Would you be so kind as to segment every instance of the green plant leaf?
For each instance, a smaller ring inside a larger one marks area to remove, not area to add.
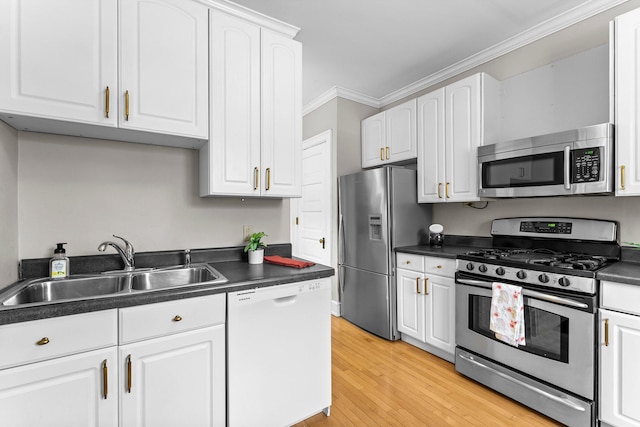
[[[267,247],[267,244],[261,241],[262,238],[268,236],[263,232],[256,232],[251,235],[248,241],[248,244],[244,247],[244,252],[250,251],[248,250],[254,251],[261,247]]]

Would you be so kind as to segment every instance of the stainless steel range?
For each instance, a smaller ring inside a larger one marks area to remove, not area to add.
[[[596,271],[620,258],[620,248],[617,242],[617,223],[610,221],[570,218],[499,218],[492,223],[493,248],[471,251],[458,256],[456,276],[456,370],[465,375],[567,425],[577,426],[596,425],[596,324],[598,283]],[[526,344],[515,347],[497,339],[490,327],[492,288],[493,283],[511,284],[522,287]]]

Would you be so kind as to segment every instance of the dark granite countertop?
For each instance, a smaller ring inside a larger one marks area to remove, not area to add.
[[[422,245],[399,247],[394,250],[400,252],[420,255],[454,259],[459,255],[478,248],[483,248],[491,247],[492,238],[488,237],[482,237],[447,235],[443,246],[438,248],[427,245]]]
[[[213,285],[196,285],[152,291],[139,291],[111,296],[61,302],[15,306],[0,306],[0,325],[81,313],[182,299],[272,286],[333,276],[335,273],[333,268],[319,264],[301,269],[281,266],[267,263],[255,265],[248,264],[242,255],[241,250],[224,248],[224,253],[211,256],[212,250],[205,255],[203,250],[199,257],[197,251],[192,251],[193,262],[206,262],[216,269],[228,279],[228,283]],[[267,254],[273,255],[290,256],[290,245],[274,246]],[[166,258],[168,252],[163,254]]]
[[[621,261],[613,264],[598,271],[596,276],[598,280],[602,280],[628,284],[640,286],[640,263],[634,262]]]

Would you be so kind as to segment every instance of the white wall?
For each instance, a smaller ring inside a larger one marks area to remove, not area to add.
[[[13,282],[17,280],[18,250],[18,213],[17,208],[18,194],[18,132],[0,122],[0,275],[0,287]]]
[[[282,200],[223,198],[199,198],[198,193],[198,152],[193,150],[25,132],[19,132],[18,199],[20,258],[50,257],[57,242],[68,242],[67,252],[69,256],[96,254],[98,245],[116,233],[130,240],[138,252],[190,248],[224,247],[242,245],[242,224],[253,225],[255,231],[264,231],[268,234],[267,243],[289,243],[289,203]]]

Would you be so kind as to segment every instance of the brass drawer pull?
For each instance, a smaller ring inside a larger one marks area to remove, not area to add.
[[[131,394],[132,384],[132,365],[131,356],[130,353],[127,357],[127,392]]]
[[[176,315],[173,319],[173,321],[178,322],[182,320],[182,317],[180,315]]]
[[[107,400],[108,394],[108,372],[107,361],[106,358],[103,362],[102,372],[103,374],[103,398]]]
[[[447,199],[450,198],[449,193],[449,187],[450,183],[448,182],[446,182],[445,189],[445,194]]]
[[[388,145],[385,149],[386,155],[386,160],[389,160],[390,156],[389,158],[389,149]]]
[[[265,190],[270,190],[271,171],[271,170],[272,169],[268,168],[266,169],[267,181],[267,182]]]
[[[420,294],[419,283],[420,279],[418,276],[416,279],[416,294]]]
[[[605,346],[609,347],[609,319],[605,319]]]
[[[38,341],[37,342],[36,344],[40,346],[48,344],[50,341],[48,337],[44,337]]]
[[[443,198],[442,197],[441,193],[441,189],[442,183],[438,183],[437,190],[437,194],[439,199]]]
[[[108,86],[107,85],[105,92],[105,110],[106,118],[109,118],[110,97],[110,91]]]
[[[130,99],[128,90],[126,91],[125,92],[125,120],[128,121],[129,119],[129,109]]]
[[[425,295],[429,295],[428,290],[428,278],[425,278],[424,281],[424,293]]]
[[[383,161],[384,159],[384,149],[382,148],[380,148],[380,160]]]
[[[257,190],[259,186],[259,169],[260,168],[256,167],[254,169],[254,190]]]
[[[625,188],[625,165],[622,165],[621,168],[621,189],[624,190]]]

